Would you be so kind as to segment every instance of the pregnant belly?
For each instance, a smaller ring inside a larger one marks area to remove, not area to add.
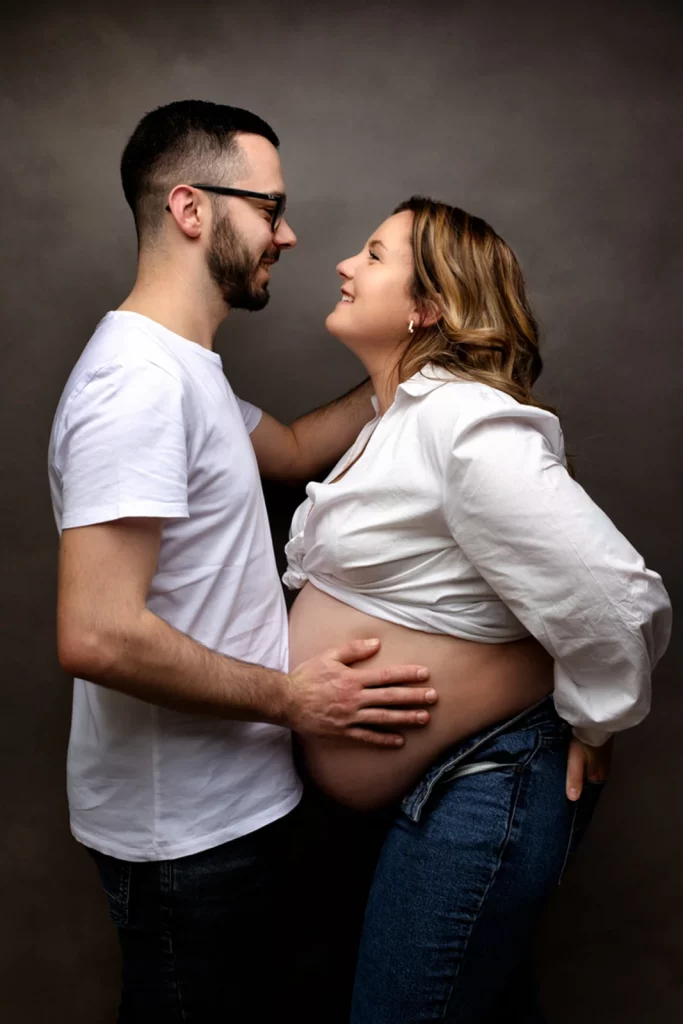
[[[341,803],[362,810],[376,809],[403,797],[441,753],[474,732],[520,712],[553,691],[552,659],[534,638],[500,644],[485,644],[409,629],[363,613],[329,596],[307,583],[293,604],[289,617],[290,668],[348,640],[377,637],[382,641],[379,652],[361,666],[407,663],[424,665],[430,669],[430,681],[440,697],[432,708],[429,725],[405,730],[405,745],[399,749],[377,748],[354,741],[302,737],[303,752],[309,772],[321,789]]]

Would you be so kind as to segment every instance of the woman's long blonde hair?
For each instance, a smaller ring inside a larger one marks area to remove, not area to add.
[[[409,211],[414,215],[412,242],[415,268],[411,289],[417,307],[425,312],[432,310],[439,315],[435,325],[417,327],[397,366],[399,382],[403,382],[431,362],[469,380],[481,382],[504,392],[523,404],[547,408],[532,395],[532,388],[543,368],[538,345],[538,327],[530,307],[520,267],[512,250],[485,221],[458,208],[419,196],[414,196],[397,207],[394,213]]]

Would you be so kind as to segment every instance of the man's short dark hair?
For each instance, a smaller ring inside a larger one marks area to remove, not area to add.
[[[249,171],[246,159],[236,137],[237,133],[260,134],[278,148],[279,140],[272,128],[258,116],[244,109],[200,100],[182,100],[162,106],[146,114],[138,124],[123,152],[121,163],[121,177],[124,194],[133,212],[139,239],[154,232],[162,223],[167,193],[177,184],[205,181],[229,186]]]

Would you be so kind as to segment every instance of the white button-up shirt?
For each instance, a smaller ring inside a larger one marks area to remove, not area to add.
[[[613,732],[638,724],[649,711],[651,670],[666,649],[671,629],[671,606],[660,578],[567,472],[562,434],[556,415],[524,404],[489,386],[459,379],[432,365],[399,386],[393,406],[365,426],[356,442],[323,482],[308,483],[306,501],[296,510],[286,551],[289,565],[283,582],[298,589],[308,580],[324,592],[368,614],[412,628],[487,643],[505,642],[533,634],[555,660],[555,704],[581,740],[599,746]]]

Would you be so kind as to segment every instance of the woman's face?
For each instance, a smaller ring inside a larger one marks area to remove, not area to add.
[[[326,320],[327,329],[359,355],[372,349],[395,349],[397,345],[410,339],[409,326],[410,319],[417,320],[415,305],[410,293],[414,267],[411,239],[413,215],[409,210],[389,217],[375,232],[360,253],[340,263],[336,268],[343,280],[341,299]]]

